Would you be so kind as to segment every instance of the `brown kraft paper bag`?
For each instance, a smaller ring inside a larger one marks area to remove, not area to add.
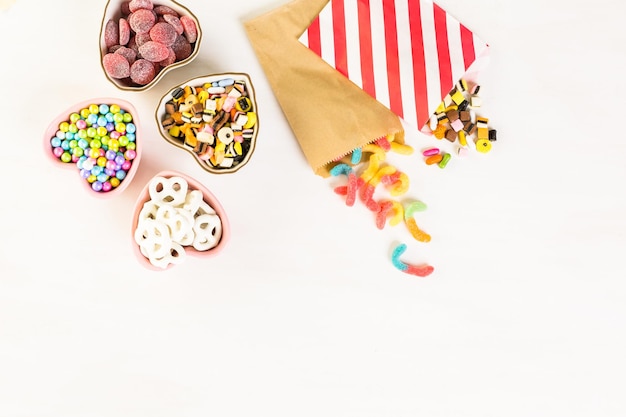
[[[327,63],[297,40],[330,0],[295,0],[274,10],[244,22],[248,37],[273,91],[308,162],[314,173],[323,177],[329,177],[330,163],[345,157],[354,150],[388,135],[396,142],[404,144],[404,131],[399,117]]]

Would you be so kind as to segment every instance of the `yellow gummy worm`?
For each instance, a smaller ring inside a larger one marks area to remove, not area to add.
[[[370,152],[378,156],[379,161],[383,161],[386,159],[386,155],[384,149],[377,145],[372,143],[370,143],[362,147],[362,152]]]
[[[409,179],[408,177],[405,173],[401,173],[399,177],[397,182],[395,183],[394,184],[390,190],[390,194],[393,196],[398,196],[402,195],[408,191],[409,185]]]
[[[369,159],[369,163],[367,169],[359,177],[367,184],[374,176],[379,169],[380,158],[376,154],[372,154]]]
[[[369,184],[376,186],[379,184],[383,176],[393,174],[397,170],[394,166],[388,165],[379,169],[374,176],[370,179]]]
[[[408,155],[412,154],[414,150],[411,146],[394,142],[390,143],[391,147],[391,151],[395,152],[399,154]]]
[[[403,205],[399,202],[394,200],[390,200],[392,203],[392,209],[394,213],[392,218],[390,219],[389,223],[391,226],[395,226],[399,224],[404,218],[404,210]]]

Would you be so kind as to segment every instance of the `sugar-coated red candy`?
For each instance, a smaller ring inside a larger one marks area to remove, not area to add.
[[[138,54],[138,46],[136,42],[136,36],[132,34],[127,45],[125,46],[131,49],[137,54]]]
[[[168,23],[173,26],[178,35],[182,35],[184,32],[184,28],[178,17],[170,14],[164,14],[163,17],[164,21]]]
[[[148,33],[150,29],[155,25],[156,19],[155,15],[152,10],[144,9],[139,9],[129,15],[128,21],[132,30],[137,34],[144,33]]]
[[[128,16],[131,13],[129,5],[130,4],[130,0],[126,1],[123,1],[121,4],[121,11],[124,16]]]
[[[170,47],[167,49],[169,50],[169,54],[167,58],[162,61],[159,62],[159,66],[160,65],[163,67],[173,64],[176,62],[176,55],[172,48]]]
[[[119,44],[122,45],[127,45],[127,44],[130,39],[131,31],[130,26],[128,22],[125,18],[120,18],[119,21]]]
[[[139,59],[134,62],[130,68],[130,76],[131,80],[137,84],[141,85],[145,85],[151,82],[154,78],[156,74],[155,66],[150,61],[143,59]]]
[[[195,22],[191,17],[187,16],[181,16],[180,19],[184,29],[184,34],[190,44],[196,42],[198,33],[197,28]]]
[[[108,53],[113,53],[115,52],[123,46],[121,45],[114,45],[110,47],[107,50]]]
[[[124,46],[120,46],[115,52],[117,54],[124,56],[131,66],[133,64],[136,59],[137,55],[137,53],[132,49]]]
[[[162,44],[169,47],[174,43],[178,35],[174,27],[168,23],[163,22],[161,23],[157,23],[150,29],[149,33],[151,40]]]
[[[120,79],[127,78],[130,74],[130,65],[127,59],[123,55],[115,53],[107,53],[103,58],[103,66],[107,74],[112,78],[116,79]]]
[[[159,42],[153,41],[148,41],[139,47],[139,52],[142,57],[147,60],[153,62],[159,62],[165,60],[169,55],[169,48],[165,45]]]
[[[192,51],[192,46],[184,35],[179,35],[174,43],[171,47],[175,51],[177,61],[183,60],[187,58],[191,55]]]
[[[135,36],[135,40],[137,47],[143,46],[142,45],[151,40],[149,32],[144,33],[138,34]]]
[[[175,10],[168,6],[162,5],[157,5],[159,6],[155,6],[153,10],[158,14],[156,15],[172,15],[177,17],[179,16],[177,12]]]
[[[115,45],[119,44],[119,28],[118,23],[111,19],[106,22],[104,33],[104,38],[105,46],[108,48]]]
[[[154,6],[152,2],[149,0],[131,0],[129,3],[129,8],[130,12],[134,12],[141,9],[149,10],[153,10]]]

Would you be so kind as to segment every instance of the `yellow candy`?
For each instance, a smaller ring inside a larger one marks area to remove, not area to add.
[[[391,200],[393,206],[392,207],[394,214],[389,222],[390,226],[395,226],[399,224],[404,218],[404,209],[402,205],[402,204],[397,201],[393,200]]]
[[[207,99],[208,99],[209,95],[207,91],[203,90],[202,91],[198,93],[197,98],[200,103],[204,104]]]
[[[186,129],[185,132],[185,143],[190,146],[192,147],[196,147],[197,143],[197,139],[194,134],[192,129]]]
[[[246,114],[248,118],[248,119],[243,128],[246,129],[252,128],[256,123],[257,121],[257,116],[255,112],[248,112]]]
[[[440,123],[441,124],[438,124],[436,129],[435,129],[433,133],[436,139],[442,139],[445,137],[446,127],[446,126]]]
[[[379,162],[383,161],[386,159],[386,155],[384,150],[379,146],[375,144],[371,143],[362,147],[362,152],[370,152],[377,155],[378,159]]]
[[[479,139],[475,141],[476,149],[478,152],[483,153],[488,153],[491,149],[492,145],[490,141],[487,139]]]
[[[365,171],[359,177],[367,184],[374,176],[379,169],[379,164],[380,160],[377,154],[372,154],[369,159],[369,164]]]
[[[467,147],[467,143],[465,131],[461,130],[458,132],[457,133],[460,145],[465,147],[466,145]]]
[[[391,175],[397,171],[397,169],[393,166],[388,165],[383,167],[379,169],[373,177],[367,182],[373,186],[377,186],[380,182],[383,176],[387,175]]]
[[[247,112],[248,111],[252,108],[252,104],[249,98],[247,97],[241,97],[235,101],[235,108],[239,111]]]
[[[452,95],[451,97],[454,102],[458,105],[460,105],[465,99],[465,98],[462,92],[457,90]]]
[[[242,155],[242,147],[241,143],[237,142],[235,142],[233,146],[234,150],[237,155]]]
[[[390,194],[393,196],[399,196],[405,194],[408,190],[410,183],[408,176],[404,173],[401,173],[398,179],[398,181],[390,190]]]
[[[391,145],[391,150],[399,154],[408,155],[412,154],[413,153],[413,149],[411,146],[397,143],[393,142],[389,145]]]

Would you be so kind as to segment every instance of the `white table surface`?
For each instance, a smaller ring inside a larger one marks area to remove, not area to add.
[[[620,126],[626,92],[625,3],[617,0],[581,1],[543,1],[443,0],[438,3],[491,45],[492,59],[481,78],[483,111],[499,134],[492,153],[453,160],[445,170],[424,165],[418,151],[436,140],[414,132],[406,135],[416,154],[397,160],[412,180],[408,194],[429,204],[418,223],[434,237],[428,245],[415,242],[401,225],[378,230],[364,206],[347,207],[333,191],[333,181],[312,174],[243,30],[242,21],[284,4],[284,0],[185,1],[203,22],[204,38],[199,56],[188,66],[169,73],[145,94],[117,91],[102,74],[96,47],[105,0],[33,2],[18,0],[0,15],[0,116],[3,128],[0,276],[0,417],[270,416],[447,417],[479,416],[626,416],[626,262],[626,140]],[[199,75],[233,71],[249,73],[257,94],[261,126],[252,160],[236,174],[217,176],[206,173],[187,154],[162,140],[152,119],[156,102],[171,86]],[[54,166],[42,155],[41,137],[49,121],[73,103],[103,95],[133,101],[142,119],[145,148],[138,172],[127,191],[106,203],[78,191],[72,173]],[[130,253],[130,216],[139,191],[155,173],[165,169],[179,170],[200,180],[220,199],[231,220],[232,237],[223,253],[207,262],[192,258],[168,272],[145,270]],[[406,261],[434,265],[435,273],[426,279],[402,274],[392,266],[389,255],[395,243],[407,242]]]

